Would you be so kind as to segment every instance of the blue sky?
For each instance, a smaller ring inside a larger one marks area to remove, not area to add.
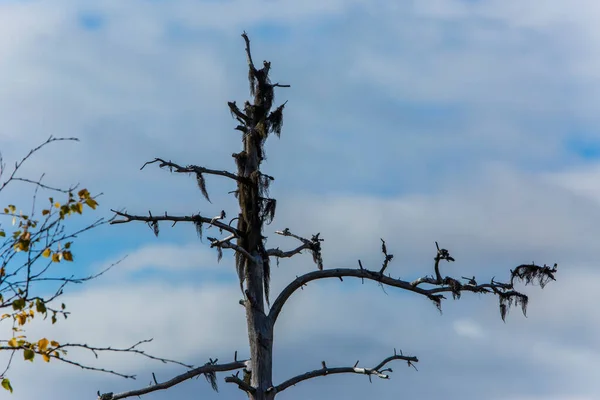
[[[322,232],[326,267],[354,266],[358,258],[371,265],[380,263],[380,236],[395,256],[391,272],[409,280],[431,272],[434,240],[449,248],[458,260],[445,271],[457,276],[501,277],[523,262],[560,263],[560,280],[544,289],[527,288],[531,301],[527,319],[514,309],[504,325],[498,316],[497,299],[466,295],[459,302],[446,301],[442,317],[428,301],[389,289],[387,296],[375,285],[329,282],[311,285],[291,300],[276,331],[276,382],[320,366],[321,359],[331,365],[376,364],[396,347],[420,357],[419,372],[396,364],[391,381],[368,381],[359,376],[329,377],[298,385],[281,395],[289,399],[417,397],[423,399],[586,400],[600,397],[597,380],[600,327],[595,305],[600,301],[596,252],[600,213],[599,165],[600,31],[597,26],[600,9],[594,1],[489,0],[484,2],[451,0],[379,1],[135,1],[99,0],[93,3],[59,0],[52,3],[7,1],[0,2],[0,149],[9,163],[50,135],[80,137],[81,143],[70,144],[68,157],[48,149],[30,163],[26,172],[36,176],[45,170],[48,181],[60,186],[76,182],[103,194],[96,216],[110,216],[110,207],[144,213],[236,213],[231,183],[210,176],[206,180],[213,204],[205,202],[193,179],[140,165],[156,157],[218,169],[235,169],[231,155],[241,144],[225,102],[248,98],[242,31],[249,32],[255,59],[272,61],[272,79],[292,86],[277,93],[276,102],[288,101],[282,137],[269,140],[264,171],[276,177],[270,193],[278,199],[277,217],[266,233],[287,227],[303,235]],[[105,226],[77,240],[74,267],[83,273],[95,271],[127,255],[127,259],[102,279],[70,290],[63,298],[73,313],[69,320],[52,327],[32,325],[30,333],[98,345],[125,345],[153,336],[149,352],[199,365],[214,357],[225,360],[246,350],[245,325],[233,266],[228,255],[217,265],[215,252],[199,241],[192,226],[163,226],[157,239],[144,224]],[[147,385],[153,371],[161,381],[180,371],[133,357],[107,356],[88,361],[139,375],[138,381],[126,381],[61,365],[13,364],[12,377],[18,399],[37,399],[53,386],[54,396],[69,399],[94,398],[96,391],[122,391]],[[150,395],[152,399],[184,398],[233,399],[242,395],[220,378],[221,394],[215,394],[203,379],[184,383],[172,391]],[[297,275],[315,269],[308,255],[284,262],[273,270],[273,294]],[[31,192],[16,186],[0,200],[27,204]],[[290,247],[296,244],[271,236],[268,245]]]

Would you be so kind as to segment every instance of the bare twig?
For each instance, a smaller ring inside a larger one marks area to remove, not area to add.
[[[381,274],[383,274],[388,266],[389,262],[394,258],[393,254],[388,254],[386,244],[384,240],[380,239],[382,243],[382,252],[384,255],[384,259],[382,267],[380,271]]]
[[[302,250],[308,249],[310,248],[310,244],[302,244],[302,245],[298,247],[295,249],[287,251],[283,251],[278,248],[273,249],[269,249],[268,248],[267,253],[269,256],[273,256],[279,258],[290,258],[295,255],[297,254],[301,254]]]
[[[226,177],[236,181],[244,181],[244,178],[240,177],[235,174],[222,170],[215,170],[193,165],[182,166],[178,164],[159,158],[155,158],[154,160],[146,162],[140,169],[143,169],[146,165],[155,163],[159,163],[159,167],[162,168],[168,167],[172,172],[181,173],[186,173],[207,174],[216,175]]]
[[[236,244],[229,242],[237,237],[233,234],[223,239],[218,239],[210,237],[207,237],[208,240],[212,242],[210,248],[215,247],[223,249],[223,248],[232,249],[243,254],[249,259],[255,259],[252,255],[242,247]]]
[[[275,233],[284,236],[290,236],[302,242],[304,244],[293,250],[285,252],[278,249],[270,249],[266,251],[269,256],[274,256],[280,258],[291,257],[302,252],[302,250],[306,249],[310,250],[313,256],[313,260],[321,271],[323,268],[323,261],[321,253],[321,242],[325,240],[320,238],[319,239],[320,233],[314,234],[310,240],[294,234],[287,228],[282,231],[275,231]]]
[[[81,368],[81,369],[107,373],[113,375],[129,379],[135,379],[135,375],[124,374],[113,370],[95,367],[83,364],[72,360],[63,356],[57,355],[61,351],[75,348],[79,348],[87,350],[93,353],[97,359],[100,352],[119,352],[134,353],[150,359],[164,363],[176,364],[188,368],[193,368],[193,366],[189,365],[170,359],[152,356],[144,351],[137,348],[141,344],[152,342],[151,338],[146,340],[142,340],[127,348],[99,347],[90,346],[86,344],[70,343],[66,343],[50,348],[46,351],[40,351],[36,349],[32,349],[36,354],[45,355],[55,360]],[[17,351],[28,350],[30,347],[18,346],[0,346],[0,351]],[[7,340],[1,340],[0,343],[7,343]]]
[[[170,221],[175,223],[180,222],[198,222],[211,224],[223,230],[231,233],[240,236],[239,231],[235,228],[221,222],[212,220],[212,218],[202,217],[199,213],[191,216],[171,216],[166,214],[162,216],[143,216],[133,215],[112,209],[110,210],[117,215],[125,219],[116,219],[110,222],[112,224],[127,223],[133,221],[140,221],[148,223],[157,223],[161,221]]]
[[[6,181],[0,184],[0,191],[2,191],[10,182],[15,181],[21,181],[32,184],[41,186],[47,189],[59,192],[67,193],[74,188],[66,189],[61,189],[53,188],[49,186],[42,185],[38,182],[29,180],[24,178],[19,178],[15,176],[24,163],[34,154],[50,143],[60,141],[79,141],[79,139],[74,137],[68,138],[56,138],[51,135],[48,139],[36,147],[30,150],[27,155],[22,158],[21,160],[15,163],[15,166],[11,174]],[[2,157],[0,155],[0,177],[4,174],[5,166],[2,161]]]
[[[250,47],[250,41],[245,31],[241,36],[242,36],[245,42],[246,47],[245,48],[248,63],[249,67],[251,70],[255,70],[254,64],[252,59]]]
[[[369,377],[374,376],[384,379],[389,379],[389,375],[384,372],[392,372],[391,368],[381,369],[389,362],[396,360],[406,360],[409,366],[418,361],[417,357],[398,354],[394,351],[394,355],[388,357],[382,361],[376,366],[372,368],[363,368],[357,367],[358,362],[352,367],[327,367],[325,362],[322,363],[323,367],[291,378],[274,387],[275,392],[279,393],[291,386],[295,385],[300,382],[317,377],[334,374],[349,373],[361,374],[369,376]]]
[[[254,388],[245,382],[236,375],[233,375],[225,377],[225,382],[229,383],[233,383],[237,385],[240,389],[250,394],[255,392],[255,388]]]
[[[184,381],[202,374],[207,374],[230,371],[244,368],[246,362],[242,361],[234,361],[234,362],[223,364],[218,364],[208,363],[203,366],[192,369],[169,380],[155,385],[144,388],[121,393],[117,394],[107,393],[98,396],[106,396],[102,399],[109,400],[117,400],[135,396],[139,396],[153,392],[170,388],[171,387]]]

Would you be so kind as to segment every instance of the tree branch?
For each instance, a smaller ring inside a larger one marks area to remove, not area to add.
[[[278,248],[274,249],[268,249],[266,253],[270,256],[274,256],[278,258],[289,258],[297,254],[300,254],[302,250],[309,249],[310,245],[304,244],[303,244],[295,249],[288,251],[283,251]]]
[[[241,236],[240,232],[237,229],[226,224],[218,221],[214,218],[202,217],[199,213],[191,216],[170,216],[166,214],[163,216],[154,216],[150,214],[147,216],[141,216],[133,215],[112,209],[110,210],[117,215],[125,219],[115,219],[109,223],[114,224],[127,223],[133,221],[142,221],[150,224],[157,223],[161,221],[170,221],[174,223],[181,222],[207,223],[215,226],[223,230],[231,233],[237,236]]]
[[[194,165],[182,166],[177,164],[170,161],[166,161],[160,158],[156,158],[152,161],[148,161],[139,169],[142,170],[146,165],[160,162],[159,167],[162,168],[168,167],[172,172],[181,173],[211,174],[226,177],[239,182],[243,182],[247,181],[244,178],[230,172],[222,170],[215,170],[202,167]]]
[[[241,379],[235,374],[224,378],[226,383],[233,383],[239,386],[238,387],[238,388],[250,394],[254,393],[257,390],[251,386],[247,383]]]
[[[306,249],[310,250],[313,256],[313,260],[321,271],[323,268],[323,261],[321,253],[321,246],[320,242],[324,241],[324,239],[319,238],[320,233],[314,234],[310,240],[294,234],[287,228],[282,231],[275,231],[276,234],[293,237],[302,242],[304,244],[293,250],[285,252],[280,250],[279,248],[266,250],[269,256],[274,256],[280,258],[288,258],[300,253],[302,250]]]
[[[367,375],[371,380],[371,376],[376,376],[382,379],[389,379],[389,375],[384,372],[393,372],[391,368],[381,369],[389,362],[396,360],[406,360],[409,366],[413,366],[412,363],[418,361],[417,357],[398,354],[397,355],[395,350],[393,355],[387,358],[382,361],[376,366],[372,368],[357,368],[358,362],[352,367],[327,367],[324,361],[322,363],[323,367],[294,377],[274,387],[275,392],[279,393],[291,386],[295,385],[300,382],[317,377],[334,374],[351,373]]]
[[[210,247],[217,247],[219,250],[225,248],[232,249],[235,251],[242,253],[246,257],[251,260],[255,258],[247,251],[242,247],[238,245],[230,242],[237,237],[233,234],[221,240],[211,237],[206,238],[211,241]],[[223,254],[219,252],[219,261]]]
[[[169,388],[184,381],[202,374],[213,374],[217,372],[225,372],[240,369],[245,367],[245,361],[234,361],[234,362],[223,364],[208,363],[203,366],[190,370],[167,381],[160,383],[141,389],[134,390],[117,394],[107,393],[101,395],[98,394],[99,398],[103,400],[117,400],[135,396],[139,396],[160,390],[168,389]]]
[[[32,352],[49,358],[87,370],[106,373],[128,379],[135,379],[135,375],[129,375],[118,372],[114,370],[106,369],[83,364],[72,360],[66,357],[67,349],[79,348],[87,350],[93,353],[97,359],[100,352],[117,352],[134,353],[156,361],[167,363],[180,365],[189,368],[193,368],[192,366],[170,359],[152,356],[144,351],[137,348],[141,344],[152,342],[151,338],[146,340],[142,340],[127,348],[99,347],[90,346],[86,344],[70,343],[58,344],[42,349],[25,345],[12,346],[9,340],[1,340],[0,343],[8,343],[8,346],[0,346],[0,351],[34,351]]]
[[[232,116],[235,116],[238,121],[242,124],[245,124],[241,127],[244,129],[237,129],[247,133],[248,127],[251,123],[251,118],[249,117],[240,110],[235,101],[232,101],[227,103],[230,109]]]
[[[274,302],[269,313],[269,317],[274,324],[286,301],[295,291],[310,282],[319,279],[353,277],[375,281],[387,286],[396,287],[422,295],[433,301],[441,311],[441,300],[446,298],[439,293],[452,293],[455,298],[460,297],[461,292],[486,293],[492,291],[499,296],[501,313],[503,321],[508,307],[514,303],[521,305],[525,314],[528,297],[512,289],[512,285],[493,280],[489,283],[477,285],[463,285],[453,278],[447,277],[440,282],[432,279],[429,283],[436,284],[437,288],[425,289],[403,280],[390,277],[379,272],[361,268],[357,269],[342,268],[314,271],[300,276],[286,286]],[[542,281],[549,274],[556,273],[556,266],[552,269],[546,266],[530,265],[531,273],[527,276],[536,275],[538,280]],[[531,280],[517,276],[518,279],[524,280],[527,285]],[[513,271],[513,275],[517,273]]]
[[[247,56],[248,65],[251,70],[256,70],[252,59],[250,48],[250,42],[246,32],[243,32],[242,36],[245,42],[245,49]]]
[[[0,191],[2,191],[10,182],[15,181],[22,181],[36,185],[42,186],[44,188],[58,192],[67,193],[75,188],[66,189],[68,190],[54,188],[48,186],[42,185],[38,182],[28,180],[28,179],[15,177],[19,170],[28,159],[34,154],[50,143],[60,141],[79,141],[79,139],[74,137],[67,138],[61,137],[62,138],[57,138],[50,136],[47,140],[36,147],[30,150],[27,155],[23,157],[20,161],[16,162],[13,170],[11,174],[6,181],[0,184]],[[5,171],[5,165],[2,158],[2,156],[0,153],[0,179]]]

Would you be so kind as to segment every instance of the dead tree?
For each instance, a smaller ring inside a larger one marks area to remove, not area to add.
[[[514,289],[514,282],[523,280],[526,285],[536,282],[543,287],[548,281],[555,279],[556,266],[521,265],[511,271],[508,282],[500,282],[493,279],[487,283],[478,283],[474,277],[458,279],[441,276],[440,262],[454,262],[449,251],[438,246],[434,261],[434,275],[422,277],[412,281],[393,278],[386,269],[393,258],[382,239],[383,264],[376,269],[365,268],[359,259],[357,268],[325,269],[321,251],[322,239],[318,233],[309,238],[296,235],[287,228],[275,233],[300,241],[299,246],[286,252],[277,248],[266,249],[263,227],[274,219],[277,201],[268,196],[269,184],[275,179],[261,172],[261,163],[265,158],[264,142],[273,133],[279,137],[281,132],[285,103],[273,109],[274,88],[289,87],[269,80],[270,62],[264,61],[260,69],[253,63],[248,36],[243,33],[249,71],[250,92],[253,97],[253,103],[246,101],[241,108],[234,102],[227,103],[232,115],[239,124],[235,127],[242,135],[243,150],[232,155],[237,166],[237,172],[220,171],[194,165],[185,166],[159,158],[150,161],[143,165],[157,163],[160,168],[166,168],[173,172],[193,175],[204,197],[210,202],[205,183],[205,175],[216,175],[236,181],[237,189],[234,193],[239,202],[239,214],[227,223],[225,210],[214,218],[196,214],[186,216],[164,215],[133,215],[126,212],[113,210],[118,217],[112,224],[145,221],[158,236],[160,222],[192,222],[201,237],[203,225],[218,227],[224,238],[209,238],[211,247],[217,249],[219,260],[226,248],[235,252],[235,262],[243,297],[242,303],[246,310],[249,345],[249,359],[237,360],[237,352],[232,362],[221,364],[214,360],[163,383],[156,382],[151,386],[119,394],[107,393],[99,397],[104,400],[117,400],[165,389],[203,373],[216,390],[216,372],[238,371],[224,379],[236,385],[252,400],[271,400],[279,393],[298,383],[315,377],[343,373],[355,373],[387,379],[391,370],[386,364],[396,360],[404,360],[410,367],[419,359],[396,351],[377,365],[370,368],[357,366],[330,367],[323,360],[321,367],[278,383],[272,382],[272,368],[273,330],[284,305],[293,293],[311,281],[330,278],[354,277],[409,291],[428,298],[441,310],[442,301],[449,292],[455,300],[465,292],[496,294],[499,299],[501,316],[504,321],[510,305],[518,305],[526,312],[528,297]],[[317,270],[298,277],[284,288],[270,305],[269,296],[270,265],[273,259],[288,258],[299,254],[305,250],[311,253]]]

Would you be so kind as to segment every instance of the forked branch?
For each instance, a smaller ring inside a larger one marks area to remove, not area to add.
[[[285,381],[274,387],[275,393],[279,393],[288,388],[300,382],[317,377],[334,374],[351,373],[367,375],[371,381],[372,375],[384,379],[389,379],[387,372],[393,372],[391,368],[382,368],[387,364],[395,360],[402,360],[407,361],[408,365],[414,367],[413,363],[419,362],[416,356],[405,356],[400,353],[398,355],[394,349],[394,355],[388,357],[382,361],[376,366],[372,368],[364,368],[358,367],[358,360],[353,367],[327,367],[325,361],[322,362],[322,368],[299,375]]]
[[[310,240],[294,234],[287,228],[282,231],[275,231],[276,234],[293,237],[302,242],[302,245],[290,251],[283,251],[278,248],[276,249],[270,249],[266,251],[269,256],[274,256],[278,258],[289,258],[302,252],[300,251],[307,249],[313,254],[313,260],[321,271],[323,268],[323,261],[321,253],[321,243],[325,240],[320,238],[319,239],[320,233],[314,234]]]
[[[248,259],[254,259],[254,257],[246,250],[242,247],[230,241],[237,237],[233,234],[223,239],[218,239],[211,237],[206,237],[211,243],[210,247],[213,248],[213,247],[217,248],[218,252],[218,260],[222,259],[222,249],[231,249],[244,255]]]

